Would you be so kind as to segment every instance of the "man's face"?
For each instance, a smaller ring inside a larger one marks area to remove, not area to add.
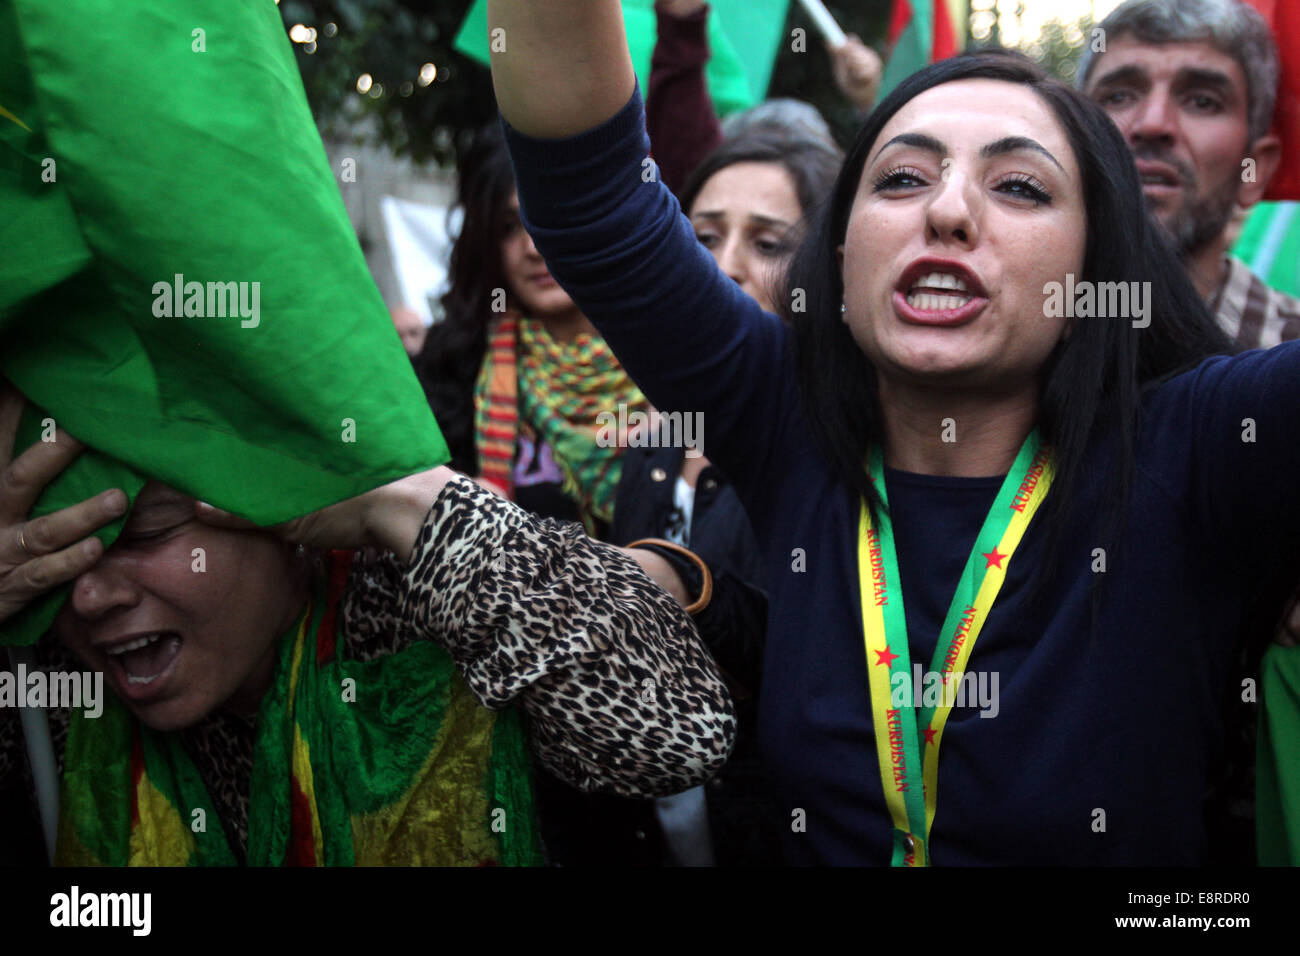
[[[1205,42],[1149,45],[1128,37],[1114,38],[1093,69],[1086,88],[1087,95],[1108,112],[1127,139],[1135,159],[1150,208],[1174,240],[1181,256],[1194,255],[1220,237],[1243,190],[1243,162],[1249,151],[1247,83],[1238,61]]]

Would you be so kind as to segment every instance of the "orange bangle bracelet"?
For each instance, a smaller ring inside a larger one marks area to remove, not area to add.
[[[629,549],[642,545],[652,545],[670,550],[686,557],[692,561],[700,571],[702,583],[699,595],[695,601],[684,609],[689,614],[694,615],[707,608],[712,598],[713,582],[711,573],[706,563],[696,554],[687,548],[664,539],[656,538],[643,538],[623,546]]]

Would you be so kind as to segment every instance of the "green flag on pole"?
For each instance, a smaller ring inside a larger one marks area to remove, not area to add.
[[[720,117],[751,106],[764,99],[783,33],[789,0],[711,0],[708,31],[711,54],[706,76],[714,106]],[[622,0],[623,13],[632,62],[643,91],[648,88],[651,58],[658,33],[653,0]],[[487,16],[487,0],[476,0],[468,13],[454,42],[455,50],[485,65],[491,60]]]
[[[93,448],[45,490],[32,515],[48,514],[113,486],[133,497],[149,477],[263,524],[284,521],[448,460],[447,450],[362,256],[320,141],[277,7],[273,3],[192,0],[182,5],[120,0],[108,18],[98,0],[0,0],[0,365],[0,370],[32,401],[15,445],[19,451],[50,434],[53,422]],[[0,643],[32,643],[48,626],[64,594],[58,592],[0,626]],[[109,546],[122,522],[99,535]]]

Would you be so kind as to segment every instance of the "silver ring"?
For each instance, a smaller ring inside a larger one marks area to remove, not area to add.
[[[37,556],[26,544],[24,534],[24,525],[20,525],[18,532],[18,542],[20,547],[27,556],[33,558]]]

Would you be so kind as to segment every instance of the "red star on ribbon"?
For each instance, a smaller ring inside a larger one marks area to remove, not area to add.
[[[1001,562],[1009,556],[999,553],[996,545],[991,553],[981,553],[987,560],[986,569],[995,566],[1001,570],[1002,566]]]
[[[934,738],[937,732],[935,729],[925,729],[924,732],[926,745],[935,743]]]
[[[882,664],[886,666],[891,666],[893,660],[900,656],[892,653],[887,644],[883,651],[873,651],[878,655],[877,665]]]

